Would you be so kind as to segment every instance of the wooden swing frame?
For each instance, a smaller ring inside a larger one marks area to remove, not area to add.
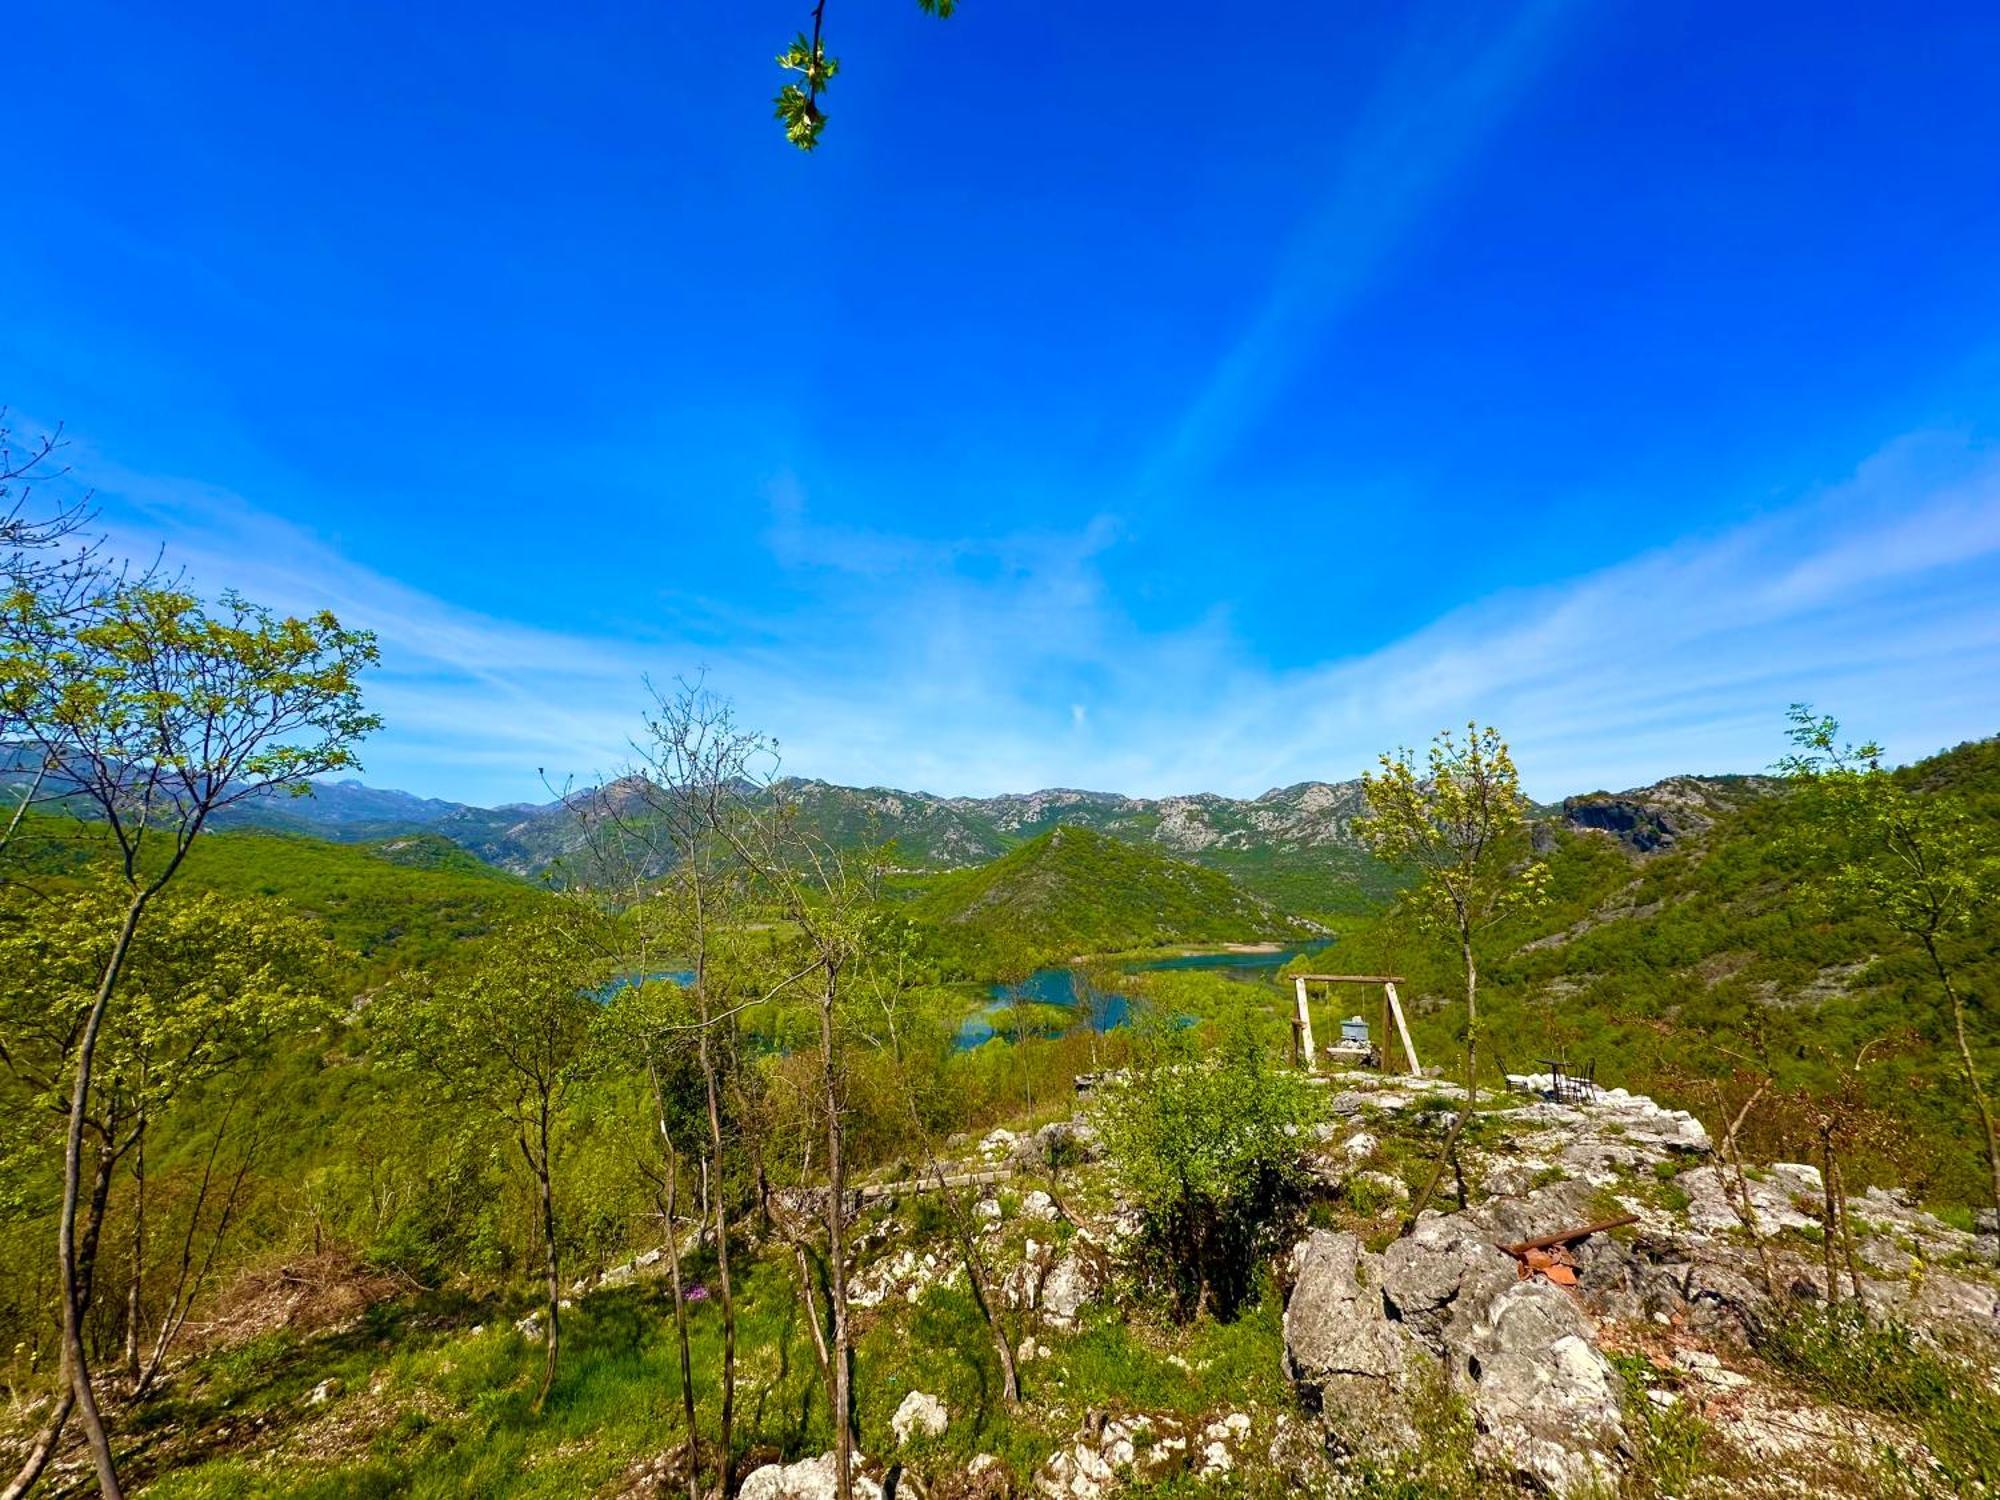
[[[1307,1072],[1315,1071],[1316,1052],[1308,1002],[1308,984],[1336,985],[1341,984],[1381,985],[1384,993],[1383,1034],[1384,1058],[1386,1062],[1389,1033],[1392,1028],[1401,1043],[1410,1076],[1421,1077],[1422,1073],[1396,988],[1403,980],[1401,976],[1307,974],[1295,976],[1296,1014],[1294,1028],[1301,1063]]]

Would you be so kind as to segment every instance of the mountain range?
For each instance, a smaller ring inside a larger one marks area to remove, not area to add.
[[[1351,825],[1366,810],[1361,780],[1297,782],[1245,800],[1205,792],[1157,799],[1062,787],[984,797],[950,797],[883,787],[852,787],[792,777],[769,791],[796,806],[805,825],[843,846],[893,844],[895,864],[909,871],[940,872],[983,866],[1057,827],[1080,827],[1222,872],[1265,901],[1291,912],[1338,912],[1368,907],[1393,878],[1364,848]],[[631,809],[648,794],[644,783],[630,778],[544,802],[486,807],[370,786],[356,779],[318,782],[309,796],[265,795],[232,805],[214,820],[219,827],[262,828],[346,842],[376,842],[417,834],[439,835],[495,868],[534,878],[579,851],[584,839],[579,812],[594,804]],[[1608,834],[1641,853],[1664,849],[1766,788],[1762,778],[1680,776],[1634,791],[1576,796],[1545,810],[1554,820]],[[24,781],[16,755],[0,781]]]
[[[1373,874],[1350,824],[1363,808],[1360,782],[1302,783],[1243,800],[1205,793],[1156,799],[1062,788],[976,799],[792,778],[771,789],[797,807],[805,824],[840,845],[893,844],[896,864],[912,871],[947,871],[982,865],[1059,826],[1082,827],[1227,872],[1258,893],[1295,909],[1321,909]],[[542,803],[482,807],[371,787],[352,779],[317,784],[309,797],[261,797],[237,804],[218,817],[219,827],[260,827],[344,841],[373,841],[418,832],[442,835],[489,864],[522,875],[535,876],[578,849],[583,839],[578,812],[596,799],[618,805],[638,800],[645,788],[625,781]]]

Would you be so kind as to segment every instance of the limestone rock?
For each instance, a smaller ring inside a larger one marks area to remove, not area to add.
[[[1311,1233],[1293,1252],[1294,1285],[1282,1319],[1287,1373],[1325,1420],[1332,1438],[1351,1452],[1408,1442],[1413,1433],[1395,1398],[1406,1384],[1413,1355],[1407,1332],[1389,1318],[1381,1288],[1381,1259],[1365,1251],[1356,1236],[1321,1230]]]
[[[1042,1282],[1039,1301],[1042,1311],[1059,1327],[1073,1326],[1082,1308],[1095,1300],[1102,1289],[1102,1279],[1091,1262],[1072,1248],[1056,1261]]]
[[[1557,1495],[1611,1481],[1612,1457],[1625,1441],[1616,1374],[1592,1341],[1578,1304],[1561,1289],[1542,1281],[1517,1281],[1487,1303],[1464,1340],[1455,1364],[1467,1383],[1470,1404],[1483,1439],[1498,1457],[1544,1489]]]
[[[829,1453],[788,1465],[770,1464],[753,1471],[738,1489],[739,1500],[833,1500],[837,1493],[835,1456]],[[853,1455],[852,1493],[859,1500],[882,1500],[882,1485],[859,1472],[863,1457],[858,1452]]]
[[[1548,1282],[1519,1280],[1516,1262],[1495,1247],[1582,1220],[1591,1190],[1568,1182],[1539,1190],[1525,1199],[1493,1200],[1465,1213],[1424,1215],[1415,1230],[1376,1256],[1351,1235],[1317,1230],[1294,1248],[1293,1289],[1283,1317],[1287,1370],[1335,1446],[1349,1452],[1380,1452],[1412,1441],[1411,1403],[1421,1398],[1421,1382],[1450,1370],[1465,1389],[1488,1450],[1536,1483],[1557,1491],[1609,1475],[1624,1434],[1617,1383],[1594,1343],[1579,1303]],[[1602,1236],[1578,1256],[1588,1278],[1628,1279],[1630,1251]]]
[[[1086,1119],[1053,1122],[1017,1139],[1011,1155],[1016,1164],[1024,1167],[1060,1169],[1101,1159],[1103,1153],[1097,1130]]]
[[[1738,1230],[1743,1225],[1733,1204],[1734,1174],[1727,1167],[1715,1165],[1684,1172],[1675,1178],[1675,1185],[1690,1197],[1687,1214],[1691,1228],[1711,1235]],[[1800,1230],[1817,1224],[1817,1217],[1801,1210],[1794,1200],[1801,1195],[1793,1190],[1792,1183],[1803,1179],[1745,1179],[1759,1235],[1767,1238],[1785,1230]],[[1810,1194],[1816,1196],[1819,1190],[1815,1181]]]
[[[981,1453],[973,1457],[955,1483],[932,1487],[932,1495],[949,1495],[952,1500],[1007,1500],[1014,1494],[1013,1475],[1003,1460],[991,1453]],[[900,1484],[897,1488],[899,1493],[904,1488]]]
[[[937,1397],[915,1390],[907,1394],[891,1418],[891,1428],[899,1444],[906,1444],[918,1437],[941,1437],[949,1427],[949,1412]]]
[[[1096,1500],[1129,1478],[1141,1484],[1155,1484],[1188,1467],[1189,1436],[1177,1418],[1141,1414],[1115,1417],[1086,1424],[1073,1442],[1055,1452],[1035,1478],[1036,1493],[1050,1500]]]
[[[1706,1351],[1684,1348],[1674,1355],[1674,1364],[1702,1384],[1714,1390],[1726,1392],[1742,1389],[1750,1383],[1749,1378],[1725,1366],[1717,1356]]]

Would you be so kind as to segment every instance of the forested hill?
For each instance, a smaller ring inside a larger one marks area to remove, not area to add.
[[[436,834],[408,834],[366,843],[337,843],[313,837],[253,829],[206,834],[195,844],[177,894],[210,892],[252,905],[271,900],[318,921],[346,956],[348,987],[357,988],[396,969],[421,966],[451,952],[462,940],[481,938],[546,896],[529,882],[485,864],[454,843]],[[10,874],[45,890],[90,877],[94,865],[110,860],[108,844],[92,825],[45,814],[28,821],[11,850]]]
[[[1562,818],[1544,825],[1540,839],[1553,876],[1549,902],[1491,932],[1481,973],[1481,1025],[1488,1058],[1519,1073],[1549,1056],[1597,1066],[1599,1077],[1713,1114],[1715,1081],[1769,1072],[1780,1090],[1812,1088],[1823,1095],[1851,1076],[1887,1128],[1872,1135],[1880,1180],[1901,1180],[1923,1195],[1976,1200],[1979,1152],[1938,984],[1924,957],[1872,917],[1827,909],[1804,889],[1795,802],[1770,780],[1679,780],[1640,792],[1571,799]],[[1419,1029],[1436,1062],[1462,1044],[1463,984],[1451,954],[1393,910],[1342,932],[1343,967],[1405,973],[1425,1015]],[[1948,955],[1969,994],[1974,1046],[1988,1069],[2000,1061],[2000,934],[1989,921],[1950,937]],[[1916,785],[1956,792],[2000,829],[2000,739],[1961,745],[1896,773]],[[1757,1143],[1767,1155],[1802,1160],[1811,1143],[1804,1101],[1788,1112],[1783,1100],[1756,1118],[1782,1137]]]
[[[1084,827],[1054,828],[984,866],[934,877],[908,907],[910,914],[936,931],[948,946],[963,953],[968,971],[1003,974],[1078,955],[1180,943],[1231,942],[1300,935],[1303,927],[1220,873]]]

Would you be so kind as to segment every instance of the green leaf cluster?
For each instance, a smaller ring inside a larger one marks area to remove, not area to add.
[[[1104,1087],[1091,1112],[1123,1189],[1140,1208],[1156,1273],[1171,1286],[1183,1314],[1213,1310],[1227,1317],[1250,1294],[1257,1259],[1272,1245],[1304,1186],[1303,1145],[1321,1114],[1321,1097],[1299,1073],[1273,1067],[1247,1030],[1239,1029],[1209,1058],[1196,1058],[1183,1048]]]

